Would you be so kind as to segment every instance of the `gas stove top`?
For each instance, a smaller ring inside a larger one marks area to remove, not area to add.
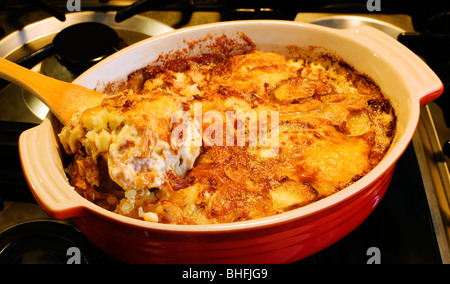
[[[268,18],[290,20],[313,23],[338,28],[345,28],[363,24],[373,26],[400,40],[424,58],[430,65],[439,63],[435,70],[444,79],[449,75],[447,61],[430,58],[426,51],[420,50],[421,42],[432,39],[446,44],[445,32],[432,32],[432,28],[442,28],[447,24],[444,11],[450,11],[450,7],[434,6],[426,11],[422,11],[416,7],[396,7],[383,1],[380,12],[369,12],[365,1],[350,1],[345,4],[321,1],[303,5],[285,1],[250,1],[243,3],[236,1],[203,0],[199,1],[169,1],[169,5],[161,6],[143,5],[144,1],[80,1],[81,12],[68,12],[67,1],[35,1],[32,6],[29,1],[3,1],[0,7],[0,32],[0,56],[20,63],[35,71],[70,82],[77,75],[59,63],[52,46],[54,37],[67,27],[86,22],[100,23],[112,28],[118,35],[121,47],[131,44],[148,37],[182,27],[228,20]],[[446,93],[437,101],[424,106],[420,123],[413,141],[399,161],[392,183],[381,203],[363,224],[349,235],[331,247],[298,263],[366,263],[370,261],[369,248],[376,248],[381,251],[381,263],[450,263],[449,232],[447,216],[450,181],[447,163],[448,159],[443,149],[450,137],[445,111]],[[0,151],[6,160],[14,162],[0,165],[0,263],[71,263],[77,252],[83,253],[75,262],[88,263],[115,263],[121,261],[110,258],[90,243],[77,229],[70,220],[56,221],[48,217],[36,203],[27,186],[22,173],[17,148],[17,139],[21,132],[40,123],[49,110],[43,104],[17,86],[0,82]]]

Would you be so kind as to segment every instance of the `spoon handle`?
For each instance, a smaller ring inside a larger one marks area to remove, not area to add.
[[[72,115],[79,110],[98,105],[101,101],[103,94],[93,90],[73,84],[51,78],[36,72],[30,70],[2,58],[0,58],[0,78],[4,79],[22,87],[34,95],[48,107],[64,125],[68,123]]]

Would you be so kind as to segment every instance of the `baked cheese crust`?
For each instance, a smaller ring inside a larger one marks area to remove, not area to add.
[[[396,115],[389,101],[371,79],[359,73],[336,56],[314,47],[298,49],[295,57],[256,50],[224,58],[207,54],[191,58],[180,58],[158,65],[152,65],[131,74],[127,83],[117,94],[105,98],[101,105],[76,114],[60,133],[60,141],[72,159],[68,168],[71,184],[79,194],[105,208],[119,214],[152,222],[175,224],[213,224],[255,219],[281,213],[301,207],[331,195],[357,181],[377,165],[386,153],[395,134]]]

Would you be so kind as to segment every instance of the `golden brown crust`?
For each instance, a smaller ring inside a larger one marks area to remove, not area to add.
[[[125,91],[103,101],[101,106],[88,110],[74,119],[61,133],[61,140],[68,154],[76,153],[71,176],[73,185],[79,193],[93,202],[106,204],[120,214],[149,221],[176,224],[209,224],[249,220],[277,214],[298,208],[328,196],[348,186],[361,178],[380,162],[388,149],[395,134],[396,118],[393,107],[374,82],[345,63],[336,56],[318,52],[316,47],[305,49],[297,49],[296,56],[288,57],[278,54],[254,50],[238,55],[225,57],[208,54],[191,58],[172,59],[165,64],[144,68],[130,75]],[[201,124],[197,130],[203,134],[202,144],[191,148],[175,147],[171,136],[188,118],[194,121],[199,103],[201,108]],[[256,124],[256,133],[278,119],[276,143],[272,143],[276,132],[272,129],[265,141],[250,139]],[[235,113],[229,129],[225,123],[216,128],[218,121],[227,122],[227,110]],[[102,117],[103,124],[96,128],[92,125],[95,117]],[[182,112],[189,115],[181,119],[173,120],[174,114]],[[121,199],[117,189],[119,184],[124,191]],[[269,114],[265,124],[261,124],[263,114]],[[108,170],[110,181],[105,183],[104,175]],[[241,130],[244,140],[237,139]],[[102,190],[102,185],[115,190]],[[273,110],[278,116],[271,116]]]

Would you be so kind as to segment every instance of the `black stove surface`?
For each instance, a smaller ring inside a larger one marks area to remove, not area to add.
[[[67,224],[55,221],[45,220],[36,220],[22,223],[16,225],[0,235],[0,264],[96,264],[117,263],[117,261],[106,255],[92,244],[76,228]]]

